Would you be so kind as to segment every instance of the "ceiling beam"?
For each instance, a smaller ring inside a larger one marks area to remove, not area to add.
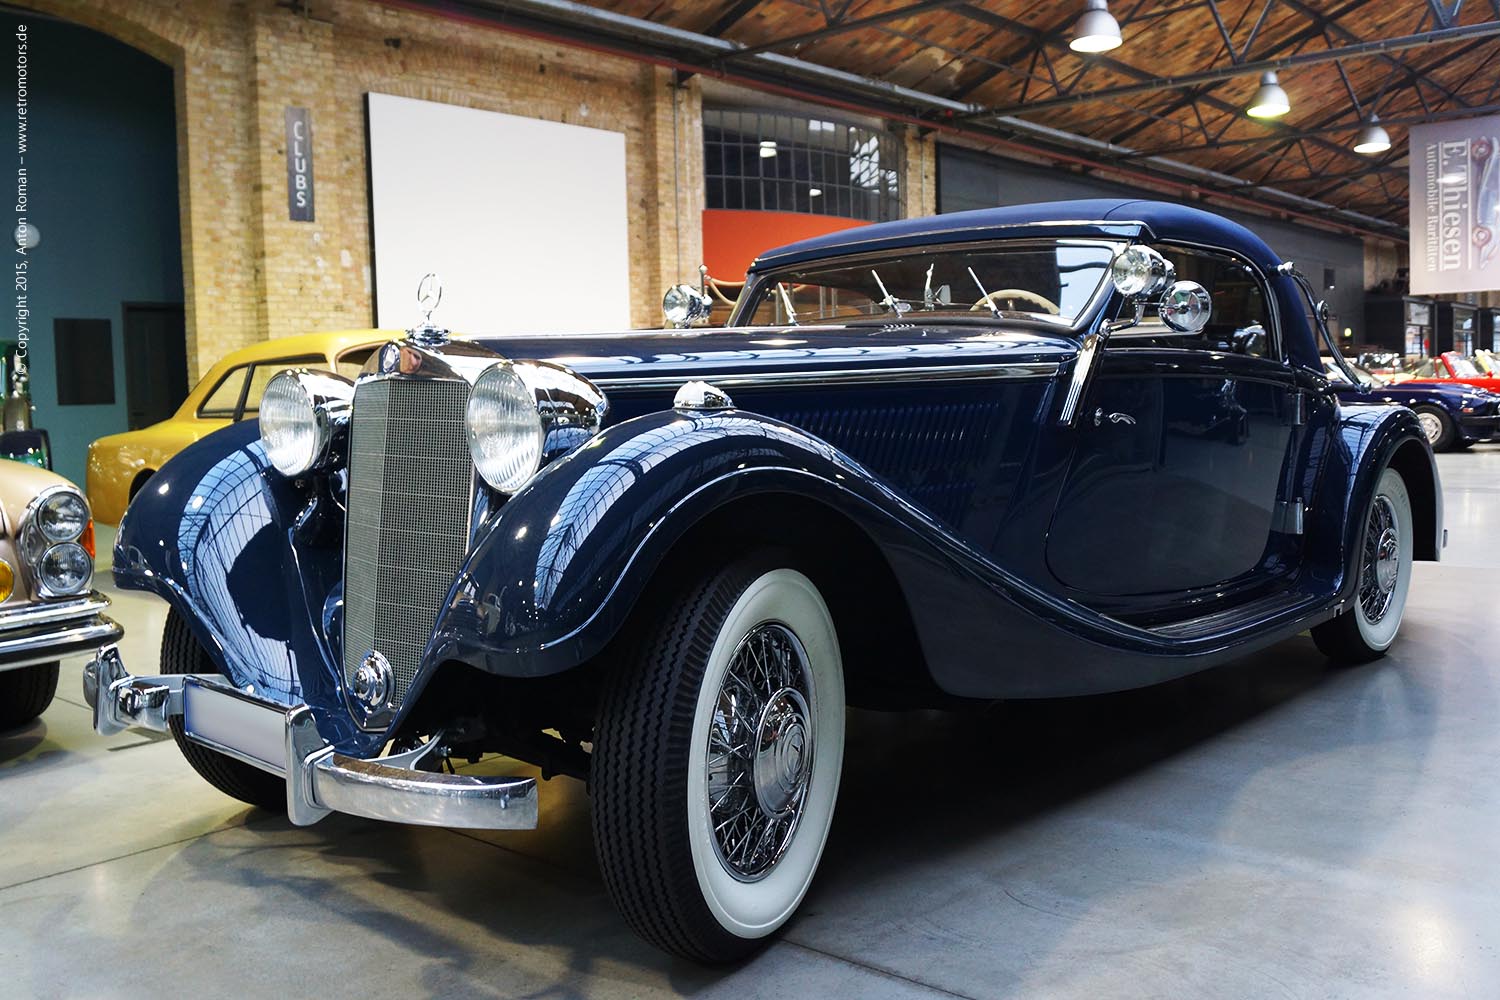
[[[1119,158],[1126,160],[1178,153],[1211,150],[1267,143],[1286,142],[1344,132],[1354,132],[1363,126],[1363,121],[1356,120],[1311,127],[1285,132],[1179,145],[1136,150]],[[1419,112],[1407,115],[1379,118],[1382,126],[1408,126],[1496,113],[1500,113],[1500,103],[1481,106],[1469,106],[1425,113]]]
[[[1401,226],[1365,213],[1271,188],[1249,195],[1233,191],[1243,180],[1194,164],[1162,158],[1126,164],[1110,163],[1108,156],[1131,151],[1067,131],[1017,119],[981,122],[966,121],[974,106],[855,73],[769,52],[737,64],[721,65],[723,57],[739,49],[735,43],[568,0],[382,0],[390,6],[422,12],[688,72],[712,73],[728,81],[772,93],[882,117],[892,122],[964,136],[1011,156],[1092,170],[1144,188],[1299,219],[1314,227],[1398,241],[1407,238]]]
[[[1316,23],[1301,29],[1269,46],[1259,57],[1263,59],[1271,57],[1301,44],[1321,34],[1322,26]],[[1188,91],[1157,113],[1169,117],[1183,108],[1196,105],[1200,98],[1208,94],[1219,81]],[[1329,20],[1346,15],[1368,5],[1373,0],[1351,0],[1327,15]],[[1127,141],[1140,131],[1150,126],[1152,122],[1148,121],[1110,137],[1111,141],[1119,143]],[[1258,20],[1250,38],[1233,63],[1238,66],[1249,54],[1249,49],[1261,25]],[[1261,13],[1262,20],[1276,0],[1268,0]]]
[[[741,60],[756,55],[800,46],[812,42],[819,41],[838,34],[874,27],[890,22],[958,5],[964,0],[923,0],[906,6],[891,9],[862,18],[834,21],[821,28],[751,46],[745,46],[722,58],[726,62]]]
[[[764,0],[740,0],[730,6],[710,23],[704,30],[704,34],[715,38],[720,37],[762,3]]]
[[[1253,76],[1267,71],[1278,71],[1343,59],[1373,56],[1409,49],[1500,35],[1500,19],[1471,25],[1440,29],[1395,38],[1364,41],[1340,47],[1229,65],[1184,76],[1155,76],[1137,83],[1009,106],[993,107],[979,113],[975,117],[998,117],[1027,114],[1099,101],[1112,100],[1163,90],[1188,88],[1237,77]]]

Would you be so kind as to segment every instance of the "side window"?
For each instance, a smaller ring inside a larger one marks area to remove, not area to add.
[[[1119,346],[1148,346],[1242,354],[1270,358],[1276,348],[1264,287],[1252,268],[1244,262],[1231,256],[1158,244],[1156,249],[1174,265],[1178,280],[1198,282],[1210,294],[1212,309],[1208,323],[1197,335],[1180,334],[1167,327],[1157,316],[1154,305],[1147,305],[1141,325],[1116,333]]]
[[[249,370],[249,366],[242,366],[233,369],[226,374],[200,405],[197,415],[201,418],[227,418],[231,419],[235,416]]]
[[[273,376],[286,369],[300,367],[322,368],[327,361],[321,356],[300,357],[279,359],[255,364],[251,369],[248,392],[245,397],[244,410],[241,419],[254,418],[258,413],[259,404],[269,381]]]

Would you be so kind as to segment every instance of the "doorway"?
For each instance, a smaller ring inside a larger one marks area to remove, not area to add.
[[[135,430],[164,420],[173,415],[188,394],[184,306],[179,303],[126,303],[123,308],[128,430]]]

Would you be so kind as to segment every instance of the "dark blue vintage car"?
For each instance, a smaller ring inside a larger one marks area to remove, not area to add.
[[[1397,636],[1415,559],[1438,559],[1443,533],[1440,491],[1429,441],[1409,408],[1344,404],[1324,374],[1307,283],[1249,230],[1203,211],[1146,201],[1098,200],[1001,209],[877,225],[773,250],[756,260],[728,328],[454,341],[429,322],[376,352],[354,384],[329,372],[285,372],[268,386],[259,416],[192,445],[158,472],[124,517],[113,562],[118,585],[159,593],[170,605],[159,676],[131,676],[114,647],[103,649],[84,677],[97,729],[170,728],[191,765],[222,791],[309,824],[333,810],[404,823],[527,829],[537,821],[536,780],[455,773],[442,763],[498,752],[589,783],[599,867],[626,920],[658,946],[701,960],[732,960],[775,932],[799,906],[823,851],[840,779],[846,704],[899,708],[1114,691],[1171,680],[1306,631],[1330,658],[1350,663],[1381,656]],[[690,316],[697,290],[677,288],[672,309]]]
[[[1456,382],[1447,384],[1412,382],[1385,384],[1360,365],[1331,357],[1324,357],[1324,367],[1334,389],[1342,400],[1349,402],[1393,403],[1411,408],[1418,418],[1434,451],[1459,450],[1480,442],[1492,441],[1500,432],[1500,394]]]

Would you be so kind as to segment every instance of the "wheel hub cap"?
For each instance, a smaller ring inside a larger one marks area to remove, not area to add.
[[[1438,417],[1426,412],[1419,414],[1419,421],[1429,442],[1435,444],[1442,436],[1442,424]]]
[[[782,818],[795,806],[807,778],[810,755],[810,735],[807,722],[808,710],[802,695],[793,688],[784,688],[772,696],[762,715],[756,738],[756,752],[752,770],[756,795],[760,808],[770,816]]]
[[[1371,507],[1366,529],[1360,579],[1359,600],[1364,617],[1372,624],[1382,620],[1390,606],[1399,579],[1400,565],[1400,540],[1399,527],[1391,501],[1384,495],[1377,495]]]
[[[812,778],[815,744],[813,718],[814,691],[807,655],[797,637],[782,624],[766,623],[756,626],[739,644],[728,665],[719,691],[706,746],[706,793],[716,852],[727,872],[740,881],[755,882],[768,874],[788,849],[801,817]]]

